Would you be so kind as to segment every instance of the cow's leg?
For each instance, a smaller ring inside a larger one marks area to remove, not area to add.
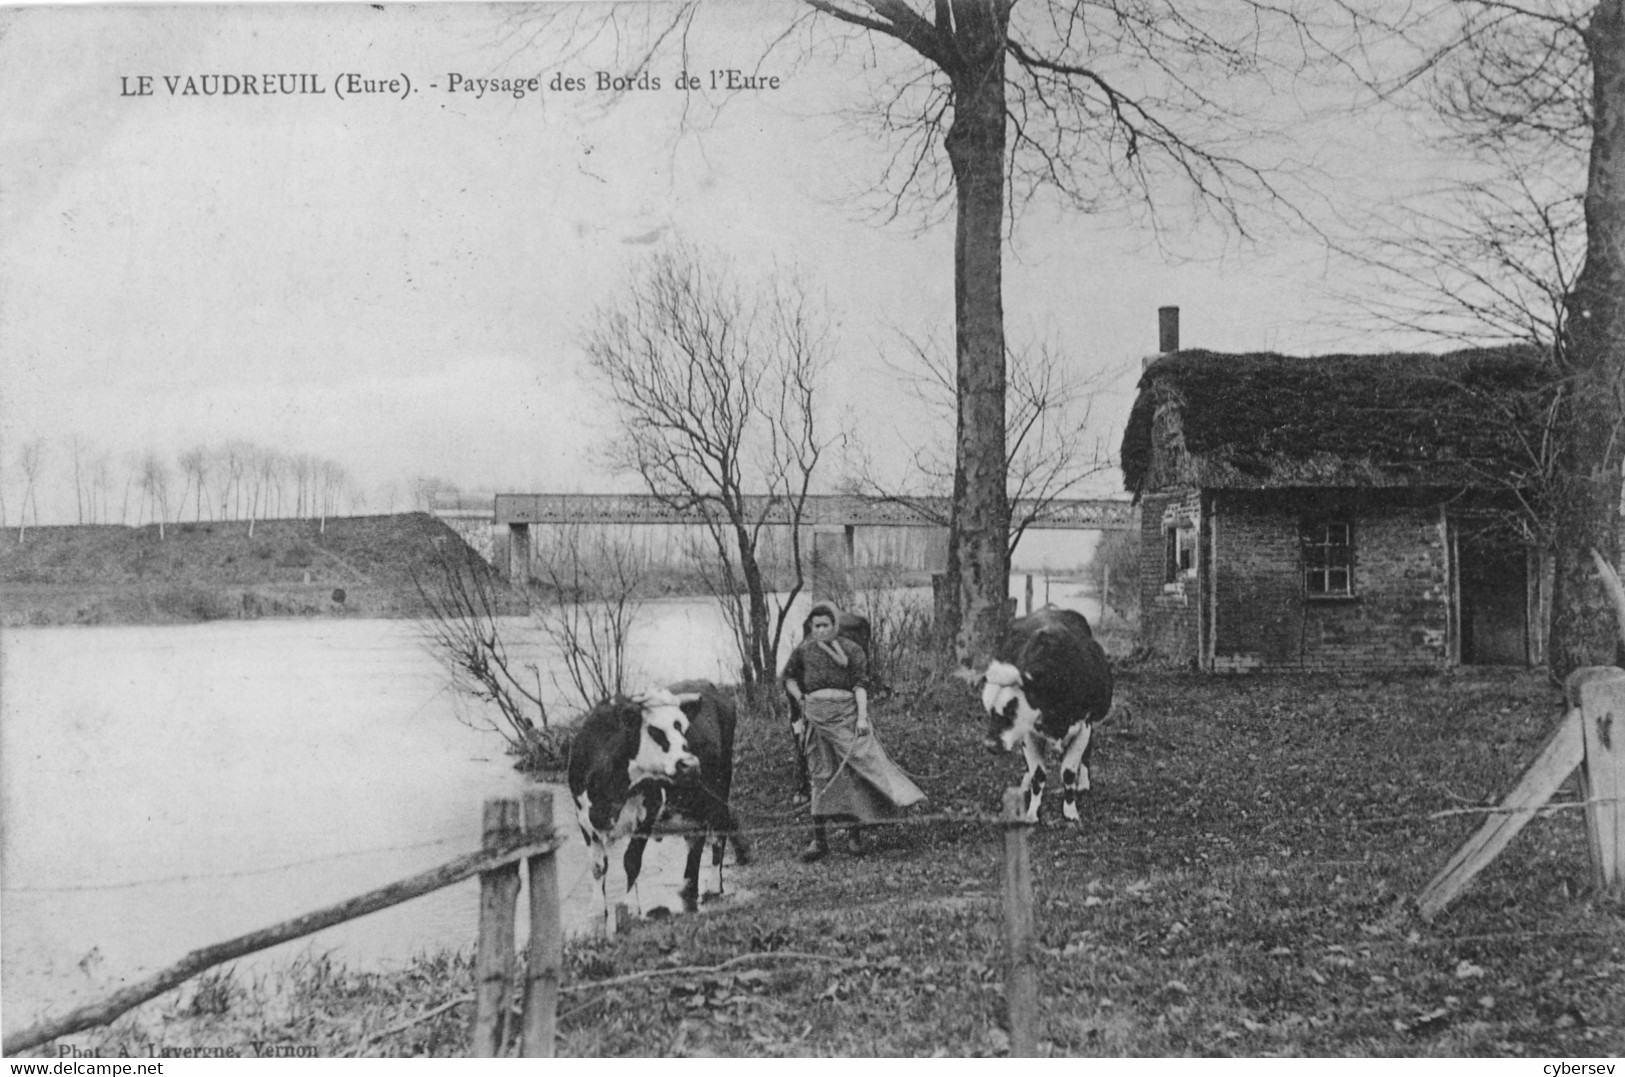
[[[714,863],[720,868],[725,842],[731,840],[735,852],[736,864],[740,866],[748,865],[751,858],[750,844],[741,832],[737,818],[725,803],[718,814],[717,829],[713,831],[716,841],[714,859]]]
[[[1081,821],[1078,800],[1090,787],[1088,762],[1092,743],[1092,724],[1084,720],[1074,727],[1064,747],[1062,763],[1063,802],[1063,813],[1066,819],[1075,822]]]
[[[710,832],[712,851],[712,864],[716,871],[717,877],[717,892],[720,896],[724,891],[723,865],[728,837],[728,830],[718,829]],[[720,825],[727,826],[725,821]]]
[[[642,860],[648,839],[647,833],[641,831],[630,836],[623,860],[626,878],[626,896],[632,898],[637,907],[638,915],[642,914],[641,903],[637,889],[637,882],[641,872]]]
[[[651,789],[645,791],[641,810],[623,858],[628,896],[632,897],[637,908],[638,916],[642,916],[641,899],[635,886],[641,874],[642,861],[648,840],[659,820],[665,798],[664,790]]]
[[[581,832],[588,848],[589,865],[593,876],[600,886],[606,935],[614,935],[614,925],[613,912],[608,899],[607,888],[608,864],[608,848],[601,834],[583,827]]]
[[[696,830],[686,835],[687,851],[684,872],[684,883],[680,895],[685,911],[693,912],[698,908],[700,892],[699,883],[700,862],[705,844],[705,834],[703,830]]]
[[[1046,774],[1043,764],[1042,746],[1033,736],[1029,735],[1023,738],[1022,745],[1028,769],[1021,787],[1024,803],[1026,822],[1037,823],[1039,816],[1039,810],[1046,782]]]

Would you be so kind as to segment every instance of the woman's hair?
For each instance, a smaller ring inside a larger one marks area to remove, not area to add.
[[[818,602],[812,606],[807,617],[808,623],[819,617],[828,617],[834,625],[839,625],[839,612],[833,604],[828,602]]]

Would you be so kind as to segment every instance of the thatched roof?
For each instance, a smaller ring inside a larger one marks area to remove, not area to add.
[[[1196,350],[1176,352],[1155,360],[1144,372],[1122,443],[1121,460],[1127,490],[1136,493],[1173,485],[1218,488],[1410,486],[1497,486],[1530,472],[1535,464],[1529,448],[1549,396],[1549,368],[1535,348],[1471,349],[1448,354],[1335,355],[1299,358],[1267,353],[1231,355]]]

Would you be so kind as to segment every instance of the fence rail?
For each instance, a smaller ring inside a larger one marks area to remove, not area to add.
[[[68,1034],[111,1022],[123,1013],[220,964],[257,952],[425,895],[471,878],[512,874],[517,882],[518,863],[538,859],[552,863],[561,840],[549,825],[545,830],[539,826],[528,828],[510,827],[493,836],[489,827],[483,849],[460,856],[437,867],[336,904],[254,932],[193,951],[174,964],[103,999],[79,1007],[62,1016],[8,1035],[0,1044],[0,1053],[11,1055]],[[549,799],[547,812],[533,807],[532,819],[551,818],[551,792],[538,790],[532,795]],[[555,935],[558,931],[558,908],[555,901],[550,913]],[[508,912],[511,939],[512,906]]]

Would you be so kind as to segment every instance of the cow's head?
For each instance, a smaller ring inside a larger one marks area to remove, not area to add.
[[[647,779],[669,779],[696,773],[701,765],[698,759],[688,748],[687,734],[702,699],[698,694],[675,695],[662,689],[647,692],[633,698],[634,709],[628,711],[627,722],[636,724],[636,751],[627,768],[632,785]]]
[[[1012,664],[995,660],[990,663],[984,676],[981,690],[983,706],[989,719],[987,747],[991,750],[1011,750],[1035,728],[1041,713],[1028,702],[1023,672]]]

